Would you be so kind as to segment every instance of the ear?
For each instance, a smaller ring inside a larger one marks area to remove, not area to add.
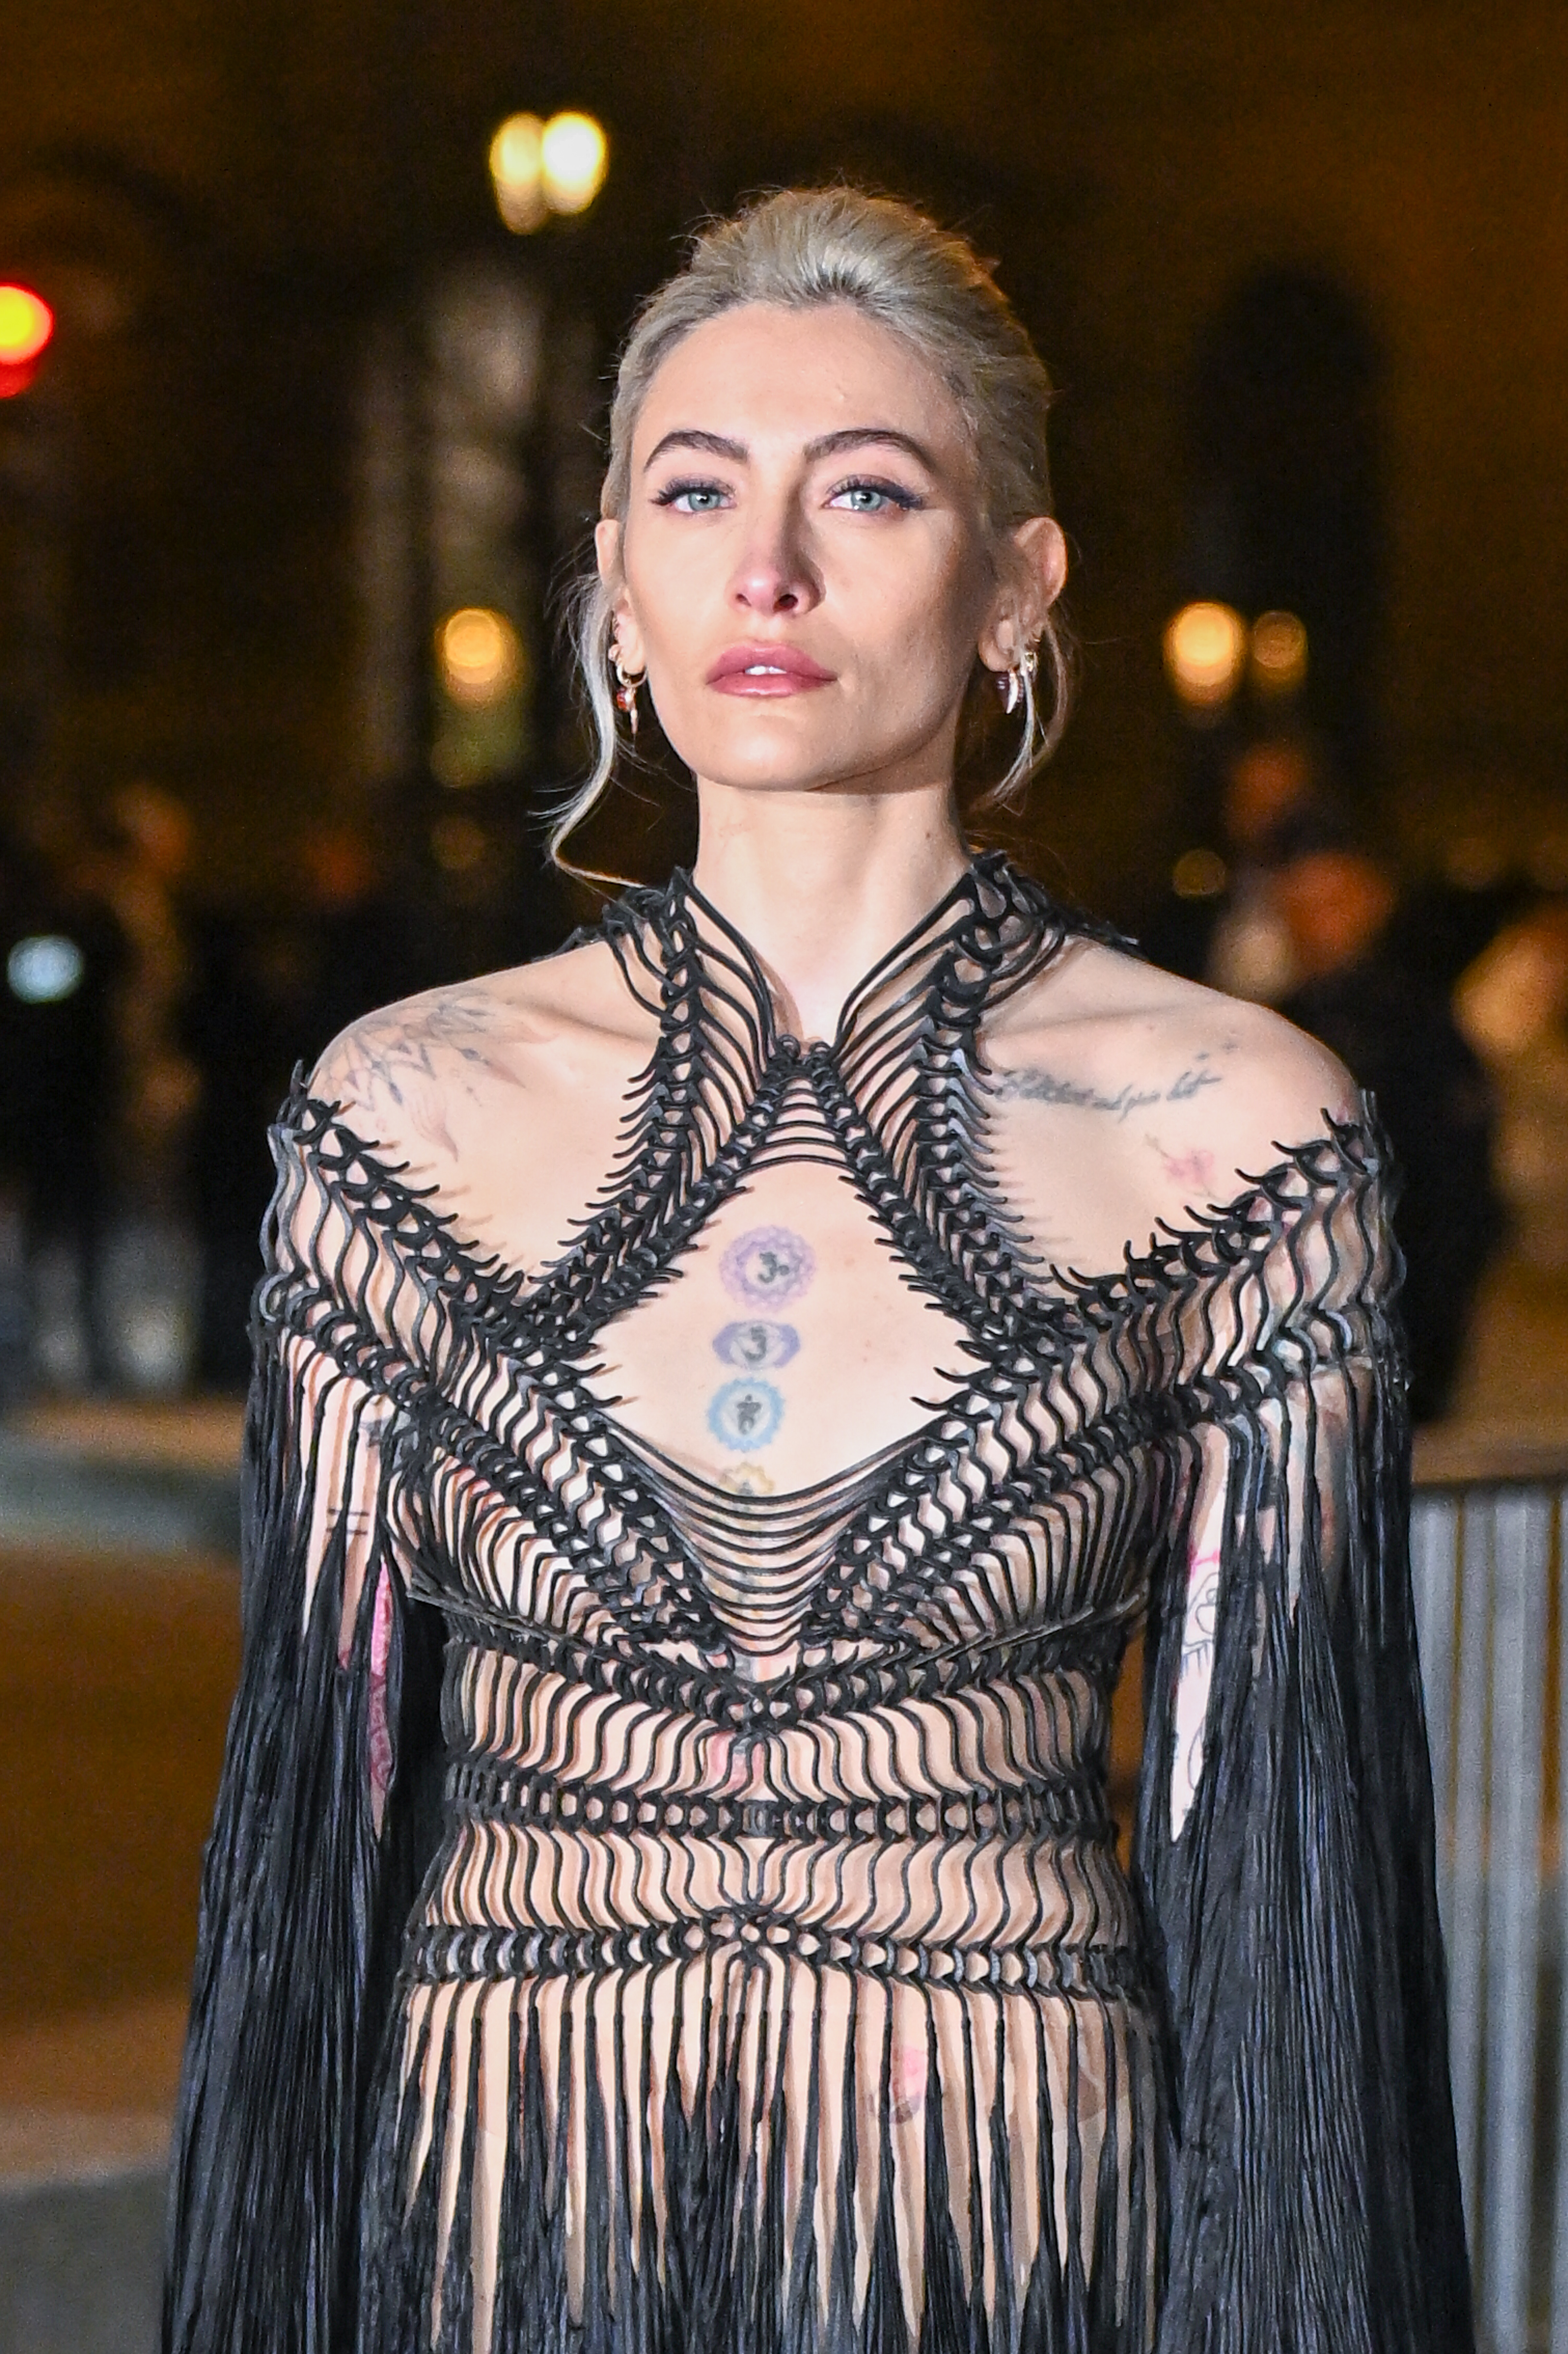
[[[1032,517],[1012,531],[1011,560],[980,636],[978,649],[982,663],[998,673],[1012,667],[1024,649],[1037,642],[1049,611],[1061,591],[1066,577],[1067,557],[1065,535],[1053,518]]]
[[[635,624],[621,559],[621,523],[614,517],[602,518],[595,526],[596,558],[600,579],[612,592],[616,639],[624,666],[630,672],[641,672],[646,667],[641,635]]]

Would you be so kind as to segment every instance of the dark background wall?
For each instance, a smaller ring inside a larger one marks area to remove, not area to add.
[[[370,792],[357,720],[351,414],[368,327],[446,256],[503,245],[591,327],[603,366],[633,301],[671,264],[681,230],[757,185],[845,170],[926,197],[995,254],[1061,385],[1056,484],[1077,557],[1071,605],[1086,650],[1081,712],[1030,822],[1033,840],[1082,894],[1133,917],[1184,840],[1183,747],[1160,669],[1160,631],[1192,569],[1194,374],[1206,334],[1239,284],[1266,270],[1315,273],[1365,325],[1379,484],[1381,600],[1365,622],[1366,790],[1417,859],[1464,854],[1467,841],[1549,865],[1568,829],[1568,562],[1561,388],[1568,371],[1568,13],[1544,0],[1484,12],[1455,0],[1329,0],[1309,11],[1143,0],[1113,8],[931,0],[917,7],[817,1],[744,15],[705,0],[538,5],[123,0],[78,10],[6,0],[0,98],[0,274],[33,269],[58,297],[62,333],[28,426],[71,446],[59,678],[42,746],[5,748],[10,790],[84,798],[148,775],[185,799],[198,823],[197,888],[217,901],[287,895],[298,832],[322,811],[357,811]],[[611,176],[589,217],[517,248],[494,225],[483,166],[488,133],[506,111],[583,105],[609,129]],[[540,753],[535,787],[567,772],[571,746],[558,732]]]

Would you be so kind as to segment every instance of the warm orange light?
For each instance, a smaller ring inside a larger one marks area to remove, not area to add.
[[[1280,696],[1296,692],[1305,682],[1308,659],[1308,632],[1297,615],[1285,610],[1271,610],[1260,615],[1252,627],[1251,663],[1254,684],[1260,695]]]
[[[544,122],[531,111],[510,115],[494,133],[489,150],[489,168],[498,209],[506,226],[517,234],[527,234],[542,227],[550,215],[576,215],[589,208],[602,186],[608,170],[608,139],[601,126],[589,115],[566,111]]]
[[[591,117],[575,111],[554,115],[544,126],[540,149],[543,193],[552,211],[569,216],[588,210],[602,186],[608,170],[608,142],[602,127]]]
[[[505,226],[517,234],[527,234],[540,227],[548,217],[549,207],[544,189],[542,144],[545,126],[535,114],[522,111],[506,119],[495,133],[489,150],[489,164],[497,207]]]
[[[1216,710],[1230,700],[1239,682],[1248,646],[1248,631],[1241,616],[1230,605],[1205,600],[1188,604],[1172,618],[1164,632],[1164,652],[1167,671],[1176,693],[1185,704],[1196,710]]]
[[[517,686],[523,671],[523,647],[516,628],[504,614],[487,608],[467,607],[454,611],[444,620],[437,633],[437,651],[442,684],[451,701],[466,706],[482,708],[502,700]]]
[[[48,345],[54,331],[54,315],[49,306],[31,290],[16,284],[0,284],[0,366],[21,367],[37,359]]]

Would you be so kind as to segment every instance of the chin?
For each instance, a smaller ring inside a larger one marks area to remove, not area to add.
[[[694,775],[736,791],[808,790],[866,766],[879,765],[879,754],[856,746],[812,740],[813,731],[795,724],[798,715],[770,714],[764,717],[747,714],[742,726],[669,735],[674,750]]]

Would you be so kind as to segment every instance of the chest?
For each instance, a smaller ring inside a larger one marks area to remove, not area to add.
[[[662,1282],[599,1331],[590,1388],[635,1437],[731,1492],[763,1495],[807,1489],[907,1437],[956,1392],[972,1358],[963,1325],[906,1280],[886,1233],[839,1170],[811,1162],[763,1169],[716,1211]]]

